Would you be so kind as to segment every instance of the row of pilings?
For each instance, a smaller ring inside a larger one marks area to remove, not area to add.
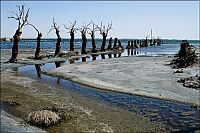
[[[126,47],[126,49],[133,49],[145,47],[152,46],[157,46],[155,45],[160,46],[162,42],[161,39],[152,39],[148,40],[147,38],[143,40],[134,40],[128,41],[128,43]]]

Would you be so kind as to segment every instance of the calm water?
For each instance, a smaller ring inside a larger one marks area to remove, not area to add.
[[[145,48],[140,48],[136,50],[140,52],[138,53],[141,55],[161,55],[172,54],[176,54],[179,49],[179,47],[181,40],[163,40],[163,44],[160,46],[153,46]],[[20,49],[35,49],[36,47],[36,40],[34,39],[29,39],[25,40],[21,40],[19,46]],[[44,39],[42,40],[41,49],[55,49],[56,39]],[[61,50],[64,51],[69,51],[69,39],[62,39],[61,46]],[[0,48],[3,49],[12,49],[13,42],[1,42]],[[82,45],[82,40],[80,39],[75,39],[75,48],[76,50],[80,50]],[[197,47],[199,47],[200,41],[198,40],[188,40],[189,43]],[[132,39],[120,39],[122,44],[122,46],[126,47],[128,41]],[[102,40],[100,39],[96,39],[96,43],[98,49],[99,48],[101,47]],[[91,49],[92,48],[91,41],[92,40],[88,39],[87,44],[87,49]],[[108,39],[107,41],[107,46],[108,44]],[[114,39],[113,42],[114,44]]]

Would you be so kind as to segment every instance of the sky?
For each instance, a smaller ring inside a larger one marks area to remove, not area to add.
[[[101,22],[106,25],[112,21],[112,27],[113,29],[108,32],[108,37],[127,38],[138,38],[142,39],[149,35],[152,28],[153,33],[153,37],[157,38],[158,37],[162,39],[192,39],[199,40],[199,1],[140,1],[73,1],[1,1],[1,37],[12,37],[16,30],[18,24],[16,20],[7,18],[10,16],[10,11],[18,11],[17,5],[21,5],[25,4],[26,9],[30,8],[29,19],[28,17],[29,22],[36,26],[42,33],[44,38],[56,38],[55,31],[51,31],[47,36],[48,31],[51,29],[52,21],[53,16],[56,22],[60,27],[61,32],[60,33],[62,38],[70,38],[69,32],[65,29],[63,25],[69,26],[70,25],[69,21],[77,21],[77,27],[81,27],[84,23],[88,23],[92,20],[95,24],[100,25]],[[23,30],[22,38],[36,38],[37,33],[32,27],[26,26]],[[80,32],[75,33],[75,38],[81,38]],[[96,32],[96,38],[101,38],[100,32]],[[89,35],[86,36],[89,38]]]

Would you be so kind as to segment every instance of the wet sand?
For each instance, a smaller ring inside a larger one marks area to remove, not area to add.
[[[177,82],[180,78],[194,76],[199,74],[199,67],[197,66],[190,67],[183,69],[183,73],[173,73],[177,70],[171,68],[166,64],[169,64],[172,58],[167,56],[160,57],[127,57],[115,58],[90,62],[72,64],[63,66],[53,70],[45,71],[44,73],[52,76],[56,76],[82,84],[100,89],[138,95],[156,98],[169,100],[179,102],[190,104],[195,104],[200,106],[199,97],[199,90],[185,87],[181,84]]]
[[[5,110],[9,113],[26,120],[29,112],[53,106],[56,107],[61,108],[70,115],[70,119],[62,122],[60,124],[43,129],[47,131],[53,132],[57,131],[62,132],[68,131],[69,132],[86,132],[90,131],[103,132],[126,132],[130,131],[139,132],[148,132],[165,131],[165,126],[160,122],[151,122],[148,118],[141,115],[135,113],[122,110],[121,109],[108,106],[102,103],[88,99],[80,95],[74,94],[69,93],[63,90],[59,89],[59,87],[55,88],[45,84],[41,83],[36,80],[25,77],[21,77],[17,76],[15,72],[9,71],[5,71],[1,73],[1,102],[3,106],[6,106]],[[7,105],[8,101],[10,101],[18,103],[18,106]]]

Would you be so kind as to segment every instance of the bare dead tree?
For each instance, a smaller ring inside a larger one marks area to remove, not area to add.
[[[109,22],[107,28],[104,24],[103,26],[101,21],[101,26],[99,27],[98,25],[97,27],[100,32],[100,33],[103,37],[102,44],[100,51],[105,51],[106,42],[106,38],[108,34],[109,30],[113,29],[112,28],[112,21],[110,25]]]
[[[73,22],[75,23],[73,23],[69,21],[71,25],[67,27],[64,25],[64,26],[68,31],[69,29],[70,37],[71,35],[70,44],[70,51],[74,51],[74,34],[78,29],[79,28],[75,28],[76,24],[76,21]]]
[[[86,35],[88,28],[89,30],[88,26],[93,22],[91,21],[90,23],[86,25],[85,23],[81,28],[79,28],[80,33],[81,31],[82,41],[82,49],[81,53],[84,54],[86,54],[86,50],[87,40]]]
[[[107,49],[111,49],[112,47],[112,36],[109,40],[109,44],[107,48]]]
[[[36,31],[37,33],[37,44],[35,54],[35,59],[40,59],[40,51],[41,43],[42,33],[40,32],[39,31],[33,24],[28,23],[28,25],[32,26]]]
[[[93,24],[91,29],[90,27],[89,30],[88,34],[90,34],[92,41],[92,50],[90,51],[95,52],[97,52],[95,38],[95,32],[98,31],[98,30],[94,23],[91,24]]]
[[[53,16],[53,25],[52,25],[50,30],[49,30],[48,34],[53,30],[57,31],[56,32],[57,39],[56,46],[55,54],[54,55],[55,57],[60,55],[60,49],[61,45],[60,47],[61,43],[61,39],[60,32],[60,28],[57,24],[57,22],[56,24]]]
[[[30,9],[29,8],[26,12],[25,10],[25,6],[23,5],[21,6],[17,6],[18,8],[18,12],[11,11],[11,15],[7,18],[12,19],[14,19],[18,21],[18,27],[16,31],[14,36],[13,37],[14,42],[13,40],[12,54],[11,59],[8,61],[11,63],[15,63],[17,62],[18,50],[19,45],[20,37],[21,36],[23,27],[27,25],[28,20],[29,12]]]
[[[118,38],[115,38],[114,43],[114,44],[113,48],[117,48],[117,46]]]

